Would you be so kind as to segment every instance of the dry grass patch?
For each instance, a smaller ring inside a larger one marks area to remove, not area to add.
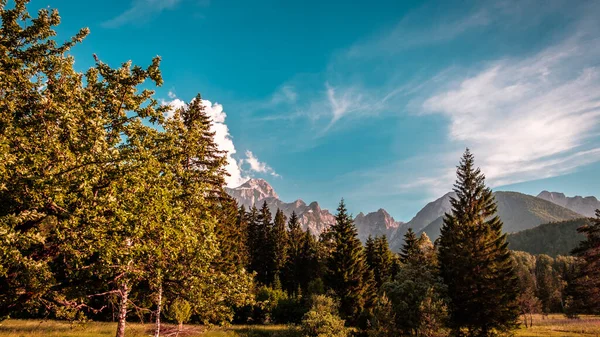
[[[562,315],[557,314],[548,316],[534,315],[533,323],[533,327],[525,329],[524,327],[516,332],[516,336],[521,337],[560,337],[600,337],[600,316],[582,316],[578,319],[569,319]]]

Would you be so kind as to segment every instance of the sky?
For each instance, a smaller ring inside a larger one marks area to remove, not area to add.
[[[384,208],[398,220],[408,221],[427,203],[450,191],[455,178],[455,168],[466,147],[470,148],[493,190],[511,190],[536,195],[542,190],[561,191],[568,195],[600,195],[600,15],[600,1],[549,0],[463,1],[351,1],[107,0],[100,2],[63,0],[32,0],[29,10],[48,7],[58,9],[63,20],[57,31],[59,40],[66,40],[84,26],[92,31],[83,43],[71,50],[81,71],[93,65],[93,54],[114,67],[129,60],[138,65],[149,65],[153,57],[160,54],[164,85],[156,89],[155,97],[165,104],[180,107],[200,93],[215,124],[216,141],[228,154],[229,186],[235,186],[252,177],[266,179],[284,201],[318,201],[323,208],[335,209],[342,196],[353,214]]]

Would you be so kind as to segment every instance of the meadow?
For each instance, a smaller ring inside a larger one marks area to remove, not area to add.
[[[0,324],[0,337],[103,337],[114,336],[116,328],[116,323],[102,322],[93,322],[72,324],[68,322],[46,320],[6,320]],[[530,328],[523,328],[516,330],[515,336],[520,337],[600,337],[600,316],[583,316],[578,319],[568,319],[559,314],[546,316],[535,315],[533,320],[534,326]],[[293,327],[282,325],[250,326],[242,325],[209,329],[203,326],[190,324],[185,326],[179,336],[186,337],[301,337],[300,333]],[[147,337],[153,333],[153,324],[128,323],[127,337]],[[165,324],[161,336],[176,336],[176,326]]]

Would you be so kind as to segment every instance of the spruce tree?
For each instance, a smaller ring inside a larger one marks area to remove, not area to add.
[[[408,263],[410,259],[416,257],[419,251],[419,244],[418,239],[412,228],[409,228],[404,236],[404,241],[403,245],[399,254],[400,255],[400,259],[402,263]]]
[[[582,260],[580,271],[575,283],[578,294],[577,295],[584,304],[585,308],[580,311],[596,314],[600,314],[600,210],[596,210],[596,216],[591,225],[581,226],[577,231],[587,236],[573,252],[576,255]]]
[[[272,247],[271,265],[273,266],[273,275],[278,277],[281,282],[282,273],[288,258],[288,234],[286,228],[286,217],[281,209],[277,209],[270,235],[271,241],[270,243]]]
[[[439,242],[439,255],[441,275],[446,283],[450,300],[450,326],[455,335],[478,336],[490,336],[500,333],[508,332],[516,327],[518,312],[517,298],[518,294],[518,280],[502,229],[502,223],[497,214],[497,207],[491,190],[485,186],[485,178],[480,169],[474,167],[474,157],[467,148],[457,169],[457,179],[454,190],[457,196],[451,198],[452,212],[445,215]]]
[[[290,216],[288,223],[289,232],[287,238],[288,239],[287,246],[287,258],[283,274],[281,278],[285,289],[288,293],[292,293],[298,289],[300,285],[300,280],[302,273],[306,272],[301,269],[302,249],[304,245],[305,237],[300,225],[298,218],[294,210]]]
[[[300,250],[298,262],[299,264],[296,269],[296,271],[298,278],[299,287],[306,293],[310,283],[316,280],[322,280],[324,267],[322,265],[323,261],[319,259],[319,243],[309,230],[306,230],[303,234],[302,243]]]
[[[385,235],[373,239],[370,235],[367,240],[365,247],[367,265],[373,274],[376,289],[380,289],[383,284],[391,280],[393,273],[394,255],[389,248],[389,244]]]
[[[328,285],[337,295],[340,299],[340,314],[352,324],[357,323],[359,316],[364,308],[367,300],[368,285],[365,279],[368,272],[365,260],[365,254],[352,218],[348,213],[343,198],[337,209],[337,213],[335,217],[336,223],[331,226],[332,244],[332,251],[328,261],[328,273],[327,277]]]
[[[274,271],[275,267],[273,264],[273,247],[271,234],[272,228],[272,217],[266,201],[265,201],[257,214],[256,219],[253,225],[252,251],[251,270],[256,272],[258,281],[265,285],[270,285],[274,280]]]
[[[248,249],[249,257],[248,255],[247,267],[249,271],[253,272],[257,272],[258,260],[258,256],[260,253],[261,243],[260,226],[258,220],[258,216],[259,212],[255,204],[250,209],[246,215],[247,227],[247,238],[246,238]]]

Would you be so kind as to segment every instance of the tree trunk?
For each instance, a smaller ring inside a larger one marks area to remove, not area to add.
[[[184,322],[179,322],[178,324],[178,328],[177,332],[176,337],[178,337],[181,331],[182,331],[183,323]]]
[[[128,286],[125,282],[121,287],[120,291],[121,299],[118,318],[118,324],[117,328],[116,337],[125,337],[125,330],[127,310],[128,296],[130,291]]]
[[[523,312],[523,316],[525,327],[528,328],[528,320],[527,316],[525,312]]]
[[[533,325],[533,320],[532,313],[530,313],[530,322],[529,326],[532,327]]]
[[[154,337],[159,337],[160,335],[161,322],[160,319],[162,303],[162,283],[159,287],[158,292],[157,304],[156,317],[156,325]]]

